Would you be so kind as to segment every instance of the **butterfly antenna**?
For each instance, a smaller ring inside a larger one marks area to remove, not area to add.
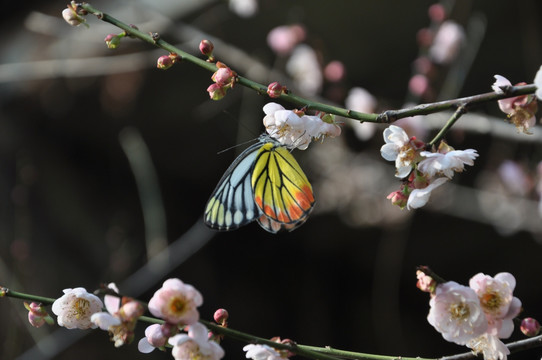
[[[237,144],[219,151],[218,150],[217,155],[221,154],[225,152],[244,145],[257,141],[259,139],[255,138],[257,139],[252,139],[239,144]]]

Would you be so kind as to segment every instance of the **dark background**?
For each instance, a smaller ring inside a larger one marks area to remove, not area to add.
[[[134,39],[123,39],[120,49],[108,51],[102,40],[108,33],[120,31],[89,16],[90,29],[69,27],[60,17],[66,1],[2,3],[0,55],[0,284],[18,291],[58,298],[64,288],[83,286],[91,291],[112,280],[126,293],[147,301],[166,278],[177,277],[200,290],[204,298],[200,316],[208,320],[219,306],[230,311],[230,327],[266,338],[281,336],[301,343],[385,355],[435,357],[463,352],[468,349],[446,342],[426,321],[429,297],[416,288],[415,266],[428,265],[443,277],[464,284],[476,273],[512,272],[518,281],[515,293],[523,302],[523,316],[542,317],[540,275],[541,241],[537,165],[540,160],[540,132],[519,136],[494,103],[478,106],[446,139],[457,149],[476,148],[481,155],[474,165],[434,194],[428,206],[418,211],[399,210],[385,198],[401,184],[393,177],[394,167],[379,156],[382,126],[371,140],[360,141],[346,125],[341,136],[293,153],[313,183],[317,204],[307,223],[292,233],[270,235],[254,224],[233,232],[215,233],[201,225],[204,205],[223,172],[243,147],[216,155],[218,151],[255,138],[262,131],[263,105],[269,100],[237,86],[220,103],[209,100],[206,90],[211,74],[185,61],[164,72],[155,68],[156,58],[166,53]],[[145,31],[158,31],[166,40],[195,55],[202,37],[222,39],[215,55],[240,73],[265,84],[280,78],[290,88],[294,87],[283,74],[285,59],[275,56],[266,43],[267,33],[275,26],[300,22],[307,30],[306,42],[318,51],[322,64],[339,59],[346,67],[347,77],[339,83],[326,83],[319,96],[341,104],[348,89],[357,85],[368,89],[379,101],[378,111],[402,107],[409,96],[407,86],[419,49],[415,34],[430,23],[426,11],[433,1],[276,1],[261,1],[258,15],[241,19],[221,1],[180,2],[113,1],[92,3],[98,8]],[[500,1],[459,1],[450,16],[465,27],[475,18],[486,28],[471,67],[458,68],[466,80],[454,97],[489,92],[495,73],[530,84],[542,61],[541,5],[536,0]],[[31,328],[20,299],[1,300],[0,359],[171,358],[165,353],[139,354],[136,344],[145,329],[141,323],[134,343],[115,350],[105,331],[70,331],[53,327]],[[495,172],[506,159],[518,162],[528,180],[523,192],[510,190]],[[165,243],[173,244],[168,258],[149,270],[140,270],[154,250]],[[226,359],[244,358],[242,343],[225,339]],[[236,48],[272,71],[256,72],[247,57],[231,58]],[[437,94],[450,67],[438,67],[434,86]],[[535,349],[509,357],[513,359],[541,358],[542,350]],[[482,130],[463,129],[486,120],[498,127]],[[139,165],[140,173],[128,162],[131,155]],[[436,130],[427,130],[424,140],[429,141]],[[511,340],[524,338],[516,329]],[[87,59],[72,64],[66,59]]]

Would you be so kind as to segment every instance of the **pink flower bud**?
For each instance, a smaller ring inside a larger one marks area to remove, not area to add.
[[[284,92],[285,88],[277,82],[272,82],[274,83],[269,84],[267,90],[267,94],[272,98],[279,98],[282,93]]]
[[[530,337],[538,335],[540,331],[540,326],[539,322],[535,319],[530,317],[523,319],[521,323],[520,328],[523,334]]]
[[[212,61],[214,58],[213,59],[213,54],[214,46],[212,42],[208,40],[205,39],[200,42],[199,49],[202,54],[206,56]]]
[[[405,195],[403,190],[397,190],[397,191],[390,193],[387,197],[387,199],[391,200],[392,204],[399,206],[402,210],[407,204],[408,198],[409,197]]]
[[[442,4],[437,3],[432,5],[428,8],[428,13],[429,17],[432,21],[440,23],[446,19],[446,10]]]
[[[214,318],[215,322],[223,326],[225,326],[227,322],[229,315],[228,311],[224,309],[217,309],[214,314]]]
[[[214,100],[220,100],[226,95],[227,87],[220,86],[220,85],[216,83],[212,83],[207,89],[207,93],[208,92],[211,99]]]
[[[120,309],[121,316],[124,321],[133,321],[140,317],[144,312],[144,308],[142,304],[140,302],[132,300],[124,304]]]
[[[45,322],[52,324],[52,319],[41,305],[41,304],[34,302],[30,303],[24,302],[25,308],[29,311],[28,315],[28,319],[31,325],[38,328],[45,324]]]
[[[418,280],[416,285],[420,290],[425,292],[434,293],[436,288],[437,283],[436,282],[433,278],[427,275],[422,271],[421,270],[417,270],[416,274]]]
[[[119,45],[120,47],[120,42],[121,38],[119,35],[113,34],[108,34],[104,40],[106,44],[109,49],[114,49],[118,48]]]
[[[166,70],[173,66],[173,62],[174,63],[172,59],[169,55],[162,55],[164,56],[160,56],[157,61],[157,68],[159,69]]]

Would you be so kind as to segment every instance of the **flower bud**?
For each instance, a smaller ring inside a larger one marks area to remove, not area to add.
[[[425,292],[434,293],[436,288],[437,283],[436,282],[431,276],[426,275],[423,271],[419,270],[418,269],[416,273],[418,281],[416,285],[420,290]]]
[[[214,100],[221,100],[226,94],[228,87],[222,86],[216,83],[212,83],[207,89],[207,93],[208,92],[211,99]]]
[[[535,319],[530,317],[523,319],[521,323],[520,328],[523,334],[530,337],[538,335],[540,331],[540,326],[539,322]]]
[[[140,317],[144,312],[144,308],[142,304],[140,302],[132,300],[124,304],[120,309],[121,316],[124,321],[133,321]]]
[[[398,190],[391,193],[387,196],[387,199],[391,200],[392,204],[399,206],[402,210],[407,204],[408,198],[409,197],[405,195],[403,190]]]
[[[285,88],[281,84],[277,82],[274,82],[269,84],[267,90],[267,94],[272,98],[279,98],[282,93],[284,92]]]
[[[119,35],[113,34],[108,34],[104,40],[106,44],[109,49],[116,49],[120,44],[121,37]]]
[[[223,326],[225,326],[226,325],[229,314],[227,310],[221,308],[221,309],[216,310],[214,314],[214,318],[215,322]]]
[[[212,42],[208,40],[205,39],[200,42],[199,49],[202,54],[208,57],[209,60],[212,61],[214,60],[213,54],[214,46]]]
[[[69,7],[67,8],[62,11],[62,15],[64,19],[69,25],[73,26],[77,26],[81,24],[84,24],[88,26],[85,22],[85,19],[78,15],[74,8],[71,7],[71,6],[67,6]]]
[[[25,308],[29,311],[28,315],[28,319],[31,325],[38,328],[46,323],[50,324],[54,323],[53,319],[49,315],[45,309],[38,303],[34,302],[30,303],[24,302]]]
[[[162,55],[164,56],[160,56],[157,61],[157,68],[159,69],[166,70],[173,66],[173,59],[168,55]]]

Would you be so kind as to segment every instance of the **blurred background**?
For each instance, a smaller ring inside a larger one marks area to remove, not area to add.
[[[123,293],[148,301],[166,278],[177,277],[199,289],[204,296],[201,317],[209,320],[220,306],[230,311],[230,327],[266,338],[278,336],[304,344],[386,355],[436,357],[464,352],[468,349],[445,341],[427,322],[429,296],[416,288],[415,266],[428,265],[445,279],[465,284],[476,273],[512,272],[517,280],[515,295],[524,302],[522,315],[542,319],[540,170],[542,131],[534,127],[532,135],[518,134],[494,102],[472,108],[445,138],[456,149],[476,148],[480,155],[474,165],[435,192],[427,206],[417,211],[400,210],[385,197],[400,187],[393,164],[380,158],[383,125],[344,123],[342,135],[293,153],[313,184],[317,204],[308,222],[293,232],[272,236],[255,224],[224,234],[208,230],[201,221],[205,203],[224,171],[244,147],[216,153],[257,137],[262,131],[263,106],[269,99],[237,86],[222,101],[211,101],[205,89],[211,84],[211,73],[184,61],[165,72],[156,68],[156,58],[167,53],[135,39],[124,38],[117,50],[108,50],[103,41],[106,35],[122,31],[89,15],[90,28],[68,26],[61,17],[66,1],[2,2],[0,56],[0,284],[18,291],[58,298],[64,288],[84,287],[91,292],[103,283],[115,282]],[[302,96],[366,112],[373,112],[488,92],[497,73],[513,82],[531,83],[542,62],[542,6],[537,0],[436,2],[284,0],[269,1],[163,0],[101,1],[90,4],[146,32],[158,32],[164,39],[197,56],[199,41],[209,39],[215,43],[215,56],[242,75],[264,84],[277,80]],[[140,354],[136,346],[146,327],[140,323],[134,343],[115,349],[104,331],[72,331],[56,327],[31,328],[21,300],[1,299],[0,359],[172,358],[166,353]],[[447,113],[401,120],[401,127],[428,142],[451,114]],[[225,339],[226,360],[244,358],[241,342]],[[541,358],[542,348],[511,355],[512,359]],[[511,340],[524,339],[517,328]]]

